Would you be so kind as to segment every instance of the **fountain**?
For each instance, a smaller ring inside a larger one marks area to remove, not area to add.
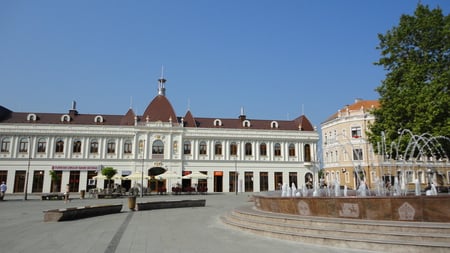
[[[359,166],[355,166],[355,173],[358,186],[356,190],[348,190],[345,185],[341,193],[339,178],[335,181],[333,186],[328,185],[326,189],[320,189],[319,185],[315,183],[311,194],[304,184],[301,190],[296,193],[288,194],[288,185],[282,185],[287,189],[282,191],[282,198],[261,194],[254,196],[256,208],[265,211],[311,216],[376,220],[438,222],[450,222],[450,194],[438,194],[437,187],[437,168],[449,168],[448,157],[440,141],[450,143],[450,138],[441,136],[434,137],[429,134],[415,135],[410,131],[406,129],[399,132],[399,140],[390,144],[390,151],[386,149],[386,144],[382,143],[383,152],[378,152],[383,155],[383,160],[380,164],[382,178],[376,178],[373,189],[369,189],[364,171]],[[427,168],[426,173],[429,187],[422,194],[422,184],[426,186],[422,168]],[[409,139],[406,143],[404,134],[409,134]],[[400,146],[405,146],[404,152],[400,153]],[[330,188],[334,186],[334,191]]]

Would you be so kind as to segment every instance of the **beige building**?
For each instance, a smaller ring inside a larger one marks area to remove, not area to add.
[[[377,177],[378,164],[380,163],[380,157],[375,154],[374,148],[369,142],[366,135],[366,131],[370,123],[376,118],[370,113],[371,109],[379,107],[379,102],[376,100],[368,100],[356,99],[354,103],[346,106],[338,111],[321,124],[323,165],[324,173],[324,182],[328,185],[333,185],[338,181],[342,187],[345,185],[350,189],[355,189],[360,185],[355,174],[359,173],[359,178],[365,178],[366,184],[370,187],[374,185]]]

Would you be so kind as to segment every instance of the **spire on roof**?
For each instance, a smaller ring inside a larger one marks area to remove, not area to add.
[[[164,68],[162,65],[161,70],[161,76],[158,80],[158,95],[166,96],[165,95],[165,85],[166,79],[164,79]]]

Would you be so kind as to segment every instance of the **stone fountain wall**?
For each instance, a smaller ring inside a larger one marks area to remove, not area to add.
[[[265,211],[298,215],[305,216],[314,216],[336,218],[345,218],[375,220],[408,221],[435,222],[450,222],[450,195],[432,196],[428,196],[368,197],[285,197],[266,196],[261,194],[254,196],[255,204],[255,208]]]

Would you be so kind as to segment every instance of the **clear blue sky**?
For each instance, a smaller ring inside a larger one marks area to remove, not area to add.
[[[80,113],[125,115],[130,106],[140,115],[157,93],[157,82],[163,65],[166,82],[166,93],[178,116],[183,116],[189,107],[195,117],[236,118],[242,106],[248,118],[282,120],[296,118],[303,113],[317,126],[344,105],[353,103],[355,98],[378,99],[378,95],[374,90],[384,78],[385,73],[381,67],[373,65],[381,56],[376,48],[379,42],[377,35],[398,25],[401,14],[413,14],[418,1],[366,0],[331,0],[327,1],[313,0],[235,0],[219,1],[209,0],[109,1],[84,0],[78,1],[18,1],[0,1],[0,105],[18,112],[44,112],[65,113],[71,106],[73,100],[77,101],[77,108]],[[450,1],[421,0],[432,8],[439,6],[447,16],[450,9]]]

